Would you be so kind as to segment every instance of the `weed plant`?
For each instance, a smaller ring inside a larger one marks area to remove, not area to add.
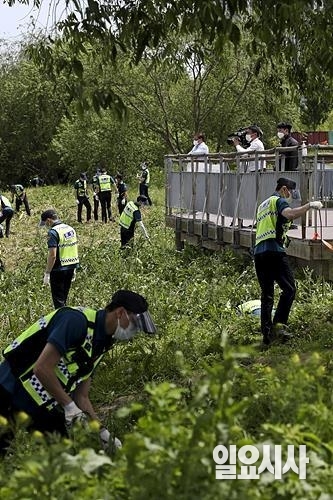
[[[117,289],[128,288],[146,296],[159,333],[153,338],[140,334],[130,343],[116,346],[104,359],[94,377],[91,397],[104,424],[123,441],[124,446],[117,454],[101,452],[96,429],[78,429],[75,439],[59,439],[26,432],[23,424],[17,428],[17,436],[10,451],[0,464],[0,497],[8,499],[153,499],[291,499],[333,499],[332,378],[333,312],[331,284],[315,278],[308,269],[297,274],[297,296],[289,321],[296,338],[289,344],[261,351],[258,318],[238,314],[237,307],[241,302],[261,297],[252,263],[229,251],[211,253],[185,245],[183,253],[175,251],[173,231],[164,225],[164,190],[152,189],[153,207],[143,208],[143,218],[151,239],[150,245],[137,228],[134,249],[129,252],[121,252],[118,223],[77,223],[75,197],[71,187],[50,186],[27,190],[33,211],[30,218],[23,212],[13,218],[11,238],[0,240],[0,252],[6,268],[1,274],[0,347],[4,347],[28,325],[52,310],[50,290],[42,286],[47,250],[45,229],[37,227],[41,212],[50,207],[56,207],[62,220],[73,225],[78,232],[81,264],[70,292],[69,305],[103,308]],[[259,446],[265,443],[280,444],[285,449],[288,444],[306,444],[310,461],[307,467],[307,480],[300,480],[295,472],[287,472],[279,482],[267,471],[257,480],[216,480],[212,451],[217,444],[233,445],[255,444]],[[6,429],[6,422],[0,419],[0,431]]]

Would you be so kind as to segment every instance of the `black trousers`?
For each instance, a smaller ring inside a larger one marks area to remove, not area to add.
[[[19,212],[20,210],[21,205],[24,204],[25,210],[28,216],[32,215],[31,214],[31,213],[27,196],[25,194],[22,198],[18,197],[16,197],[16,212]]]
[[[82,222],[82,209],[84,205],[86,208],[86,217],[87,221],[91,220],[91,205],[89,200],[88,197],[84,196],[80,196],[77,198],[79,202],[77,208],[77,216],[78,222]]]
[[[149,196],[149,191],[148,193],[149,188],[148,186],[142,183],[140,183],[139,186],[139,194],[147,197],[148,201],[148,203],[151,207],[152,203],[152,202]]]
[[[99,203],[100,203],[98,198],[97,200],[95,196],[94,199],[94,210],[93,208],[94,214],[94,220],[97,221],[98,219]]]
[[[60,409],[55,408],[50,411],[44,408],[41,408],[35,405],[35,410],[29,414],[31,421],[28,427],[28,430],[38,430],[41,432],[56,432],[63,436],[67,436],[64,414]],[[16,401],[15,394],[10,394],[4,387],[0,385],[0,415],[6,418],[12,425],[12,429],[0,435],[0,455],[4,454],[14,436],[15,418],[15,413],[26,410],[20,406],[19,401]]]
[[[69,270],[55,271],[51,271],[50,276],[50,284],[53,303],[55,310],[66,305],[67,300],[74,272],[74,269],[67,269]]]
[[[121,244],[121,248],[125,248],[133,245],[134,236],[135,224],[132,224],[129,229],[127,229],[122,226],[120,228]]]
[[[111,201],[111,191],[103,191],[99,193],[99,198],[101,205],[102,221],[106,223],[109,218],[110,222],[112,218]]]
[[[2,215],[0,217],[0,224],[5,221],[6,223],[5,231],[6,237],[9,237],[10,231],[10,226],[11,220],[14,214],[14,210],[13,209],[9,207],[5,207],[2,211]]]
[[[255,262],[255,267],[257,276],[261,290],[261,330],[265,339],[270,332],[273,324],[280,323],[287,325],[290,311],[296,294],[296,287],[292,271],[289,265],[287,255],[283,252],[264,252],[254,256]],[[279,285],[281,292],[280,298],[272,321],[272,311],[274,303],[274,285],[275,281]]]

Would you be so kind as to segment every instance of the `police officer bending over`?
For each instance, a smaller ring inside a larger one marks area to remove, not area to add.
[[[56,310],[41,318],[26,330],[4,350],[4,360],[0,365],[0,414],[13,424],[12,431],[0,436],[0,449],[3,453],[13,437],[15,413],[25,411],[32,418],[30,428],[45,432],[55,432],[65,435],[74,422],[98,418],[89,398],[89,394],[92,375],[106,352],[110,350],[116,342],[131,340],[139,330],[151,334],[156,333],[156,328],[148,310],[148,303],[144,297],[134,292],[126,290],[119,290],[113,296],[110,303],[102,311],[88,308],[64,308]],[[106,449],[110,446],[121,447],[121,442],[116,438],[111,438],[110,433],[105,427],[100,430],[101,445]]]

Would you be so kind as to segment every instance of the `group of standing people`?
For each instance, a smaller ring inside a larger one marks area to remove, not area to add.
[[[96,170],[91,182],[93,193],[93,216],[95,221],[99,221],[99,209],[101,209],[101,220],[105,223],[115,221],[112,211],[112,192],[114,188],[114,193],[117,197],[117,207],[120,216],[122,214],[128,201],[128,197],[127,186],[123,178],[122,174],[118,173],[113,177],[107,172],[106,168],[103,167]],[[77,216],[78,222],[82,223],[82,211],[84,205],[86,209],[86,219],[88,223],[91,219],[92,213],[92,209],[89,197],[87,175],[83,172],[75,183],[74,188],[76,193],[77,211]],[[143,162],[139,183],[139,195],[146,197],[145,204],[152,204],[148,191],[150,179],[150,173],[147,164]]]

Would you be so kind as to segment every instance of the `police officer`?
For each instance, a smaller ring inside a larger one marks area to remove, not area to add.
[[[98,178],[101,173],[100,169],[97,169],[95,174],[92,179],[93,196],[94,210],[93,208],[94,216],[94,220],[98,222],[98,214],[100,201],[99,200],[99,185]]]
[[[139,177],[139,193],[141,196],[145,196],[148,200],[144,203],[147,205],[147,204],[152,205],[152,202],[149,196],[150,173],[150,172],[148,168],[147,162],[143,162],[141,165],[141,173]]]
[[[98,194],[101,205],[102,217],[102,222],[107,223],[107,221],[113,222],[114,220],[112,216],[111,201],[112,195],[111,190],[112,192],[112,185],[115,185],[115,181],[107,172],[105,168],[101,168],[101,175],[98,176]]]
[[[75,230],[70,226],[60,221],[56,212],[53,208],[45,211],[41,215],[41,219],[40,226],[47,226],[49,230],[48,233],[48,258],[43,281],[44,285],[50,285],[52,297],[55,309],[65,306],[70,289],[71,283],[75,278],[75,271],[79,263],[77,238]]]
[[[289,265],[285,249],[288,245],[287,232],[290,226],[291,221],[303,215],[311,208],[318,210],[322,209],[322,203],[318,201],[313,201],[302,206],[294,208],[288,206],[292,199],[292,193],[296,188],[296,182],[286,178],[279,178],[274,194],[259,205],[256,218],[257,222],[256,237],[254,252],[255,268],[261,291],[261,329],[264,344],[269,345],[278,341],[285,342],[293,336],[286,329],[292,304],[295,297],[296,289],[293,274]],[[274,316],[272,321],[272,312],[274,301],[274,285],[275,281],[282,290]]]
[[[147,203],[147,198],[144,196],[138,196],[137,200],[136,202],[130,201],[126,204],[124,209],[119,220],[120,228],[121,246],[121,250],[133,245],[135,226],[138,222],[147,240],[149,240],[149,236],[143,223],[140,210],[140,206]]]
[[[21,184],[14,184],[16,185],[11,185],[10,188],[12,194],[12,198],[11,202],[13,203],[15,198],[16,212],[19,212],[20,210],[21,205],[24,204],[25,210],[28,216],[32,215],[31,214],[31,213],[27,196],[26,192],[24,188]]]
[[[119,214],[120,215],[121,215],[127,203],[127,187],[123,179],[122,175],[118,173],[116,176],[116,184],[118,192],[117,203]]]
[[[86,218],[88,223],[91,219],[91,205],[89,199],[88,191],[87,186],[87,177],[85,173],[81,173],[79,179],[74,183],[74,188],[76,192],[77,208],[77,214],[78,222],[82,224],[82,209],[84,205],[86,208]]]
[[[4,350],[4,360],[0,365],[0,415],[15,423],[15,412],[24,411],[31,417],[31,428],[44,432],[57,432],[65,436],[75,421],[81,422],[87,418],[99,420],[89,398],[89,393],[92,375],[106,352],[112,348],[116,342],[131,340],[139,330],[151,334],[156,333],[156,328],[148,310],[148,303],[143,296],[128,290],[118,290],[113,296],[110,303],[104,309],[98,310],[87,308],[63,308],[52,312],[41,318],[26,330]],[[121,442],[116,438],[112,439],[109,431],[103,427],[100,431],[101,444],[105,448],[112,447],[121,447]],[[0,450],[4,451],[13,437],[11,433],[0,436]]]
[[[5,235],[8,239],[10,232],[10,228],[11,220],[14,214],[14,211],[8,198],[1,194],[0,195],[0,226],[5,220]],[[3,236],[3,232],[1,231],[2,236]]]

